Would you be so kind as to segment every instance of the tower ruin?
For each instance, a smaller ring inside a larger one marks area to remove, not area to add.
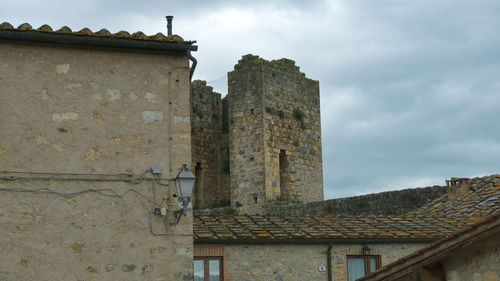
[[[191,97],[192,102],[191,115],[192,119],[193,167],[200,167],[199,180],[197,185],[196,206],[207,207],[219,200],[229,200],[233,208],[244,213],[256,213],[261,207],[271,201],[307,202],[323,200],[321,135],[319,85],[318,81],[306,78],[294,61],[286,59],[268,61],[253,55],[245,55],[235,66],[234,70],[228,73],[228,95],[223,99],[203,82],[194,82]]]

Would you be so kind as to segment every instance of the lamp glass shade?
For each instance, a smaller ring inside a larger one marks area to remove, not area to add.
[[[371,250],[368,246],[364,245],[362,248],[363,255],[370,255],[371,251]]]
[[[192,196],[193,191],[196,178],[194,174],[185,166],[187,165],[183,165],[175,180],[177,191],[179,198],[191,198]]]

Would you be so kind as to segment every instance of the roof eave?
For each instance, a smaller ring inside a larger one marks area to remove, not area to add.
[[[198,238],[193,240],[195,244],[373,244],[396,243],[433,243],[441,238],[371,238],[349,239],[340,239],[336,238],[332,239],[325,238],[313,239],[309,238],[285,239],[210,239]]]
[[[466,227],[447,236],[429,245],[395,261],[368,275],[358,280],[387,280],[388,276],[392,280],[405,276],[415,271],[419,266],[431,264],[455,251],[460,251],[478,241],[482,241],[490,237],[497,237],[500,233],[500,211],[473,225]]]
[[[197,51],[198,47],[190,42],[181,43],[150,40],[142,40],[130,38],[88,36],[71,34],[51,33],[47,32],[31,31],[5,30],[0,30],[0,39],[25,41],[46,43],[79,46],[86,46],[112,48],[136,49],[143,50],[168,51],[184,52],[188,50]]]

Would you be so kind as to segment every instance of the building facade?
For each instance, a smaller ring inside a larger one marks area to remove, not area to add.
[[[353,281],[381,268],[387,273],[375,274],[373,280],[497,280],[498,273],[498,221],[500,209],[500,174],[471,179],[451,179],[448,186],[413,190],[412,198],[419,198],[423,202],[413,204],[413,209],[391,214],[391,206],[405,200],[410,190],[338,199],[306,212],[301,208],[292,205],[290,212],[274,209],[263,215],[247,215],[231,213],[226,210],[203,210],[195,212],[194,226],[195,258],[198,262],[217,262],[220,266],[218,273],[222,280],[329,280]],[[482,225],[483,236],[465,235],[467,239],[472,237],[477,245],[466,245],[460,240],[451,248],[434,247],[439,239],[448,236],[453,240],[455,231],[467,232],[477,222],[488,217],[488,226]],[[414,273],[420,271],[419,267],[430,268],[437,263],[426,254],[429,247],[444,270],[439,271],[449,279],[414,279]],[[411,279],[390,279],[391,274],[408,264],[412,264],[415,259],[419,264],[405,269],[402,275]],[[360,208],[350,207],[364,200],[372,200],[380,203]],[[393,263],[409,255],[409,261],[400,265]],[[439,255],[443,249],[451,250],[446,256]],[[195,276],[203,270],[195,266]]]
[[[364,281],[386,280],[389,281],[415,281],[419,280],[440,281],[448,280],[449,281],[482,280],[489,281],[500,280],[500,212],[498,212],[473,225],[458,231],[426,247],[410,254],[390,264],[362,279]]]
[[[73,33],[67,26],[55,31],[47,25],[34,30],[27,23],[15,28],[4,22],[0,30],[0,280],[192,280],[193,241],[192,236],[192,215],[190,211],[175,226],[173,213],[180,208],[174,196],[176,186],[172,181],[182,164],[189,164],[191,158],[189,96],[190,70],[188,53],[197,47],[177,36],[157,34],[149,37],[139,32],[131,35],[125,32],[112,34],[105,30],[94,33],[87,29]],[[155,208],[165,208],[165,215],[155,214]]]

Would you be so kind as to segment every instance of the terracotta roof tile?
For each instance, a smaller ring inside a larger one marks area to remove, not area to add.
[[[357,280],[385,280],[389,277],[395,278],[401,278],[403,270],[409,271],[410,269],[432,264],[441,259],[449,257],[449,255],[458,249],[462,249],[473,243],[489,237],[495,238],[494,234],[498,235],[500,223],[500,212],[496,212],[488,217],[467,227],[463,228],[458,231],[449,233],[447,236],[412,253],[371,273]]]
[[[461,227],[476,222],[468,218],[458,218],[450,219],[446,218],[382,217],[339,217],[327,216],[317,217],[305,216],[287,217],[238,215],[225,214],[212,216],[197,216],[194,220],[194,234],[195,240],[233,240],[278,239],[326,239],[330,238],[341,239],[393,239],[416,238],[439,238]]]
[[[29,32],[45,32],[49,33],[70,34],[77,36],[109,37],[127,38],[136,40],[157,41],[163,41],[175,43],[185,43],[190,44],[195,42],[189,41],[184,41],[184,39],[178,35],[171,35],[167,36],[161,33],[159,33],[149,36],[140,31],[131,34],[128,32],[123,30],[113,34],[106,29],[102,29],[96,32],[94,32],[88,28],[84,28],[74,33],[68,26],[64,26],[59,29],[55,31],[49,25],[45,24],[41,26],[37,29],[33,29],[31,25],[27,23],[24,23],[15,28],[8,22],[4,22],[0,24],[0,30],[5,30]]]
[[[491,176],[471,179],[469,182],[470,186],[467,191],[462,194],[455,197],[451,197],[445,194],[439,198],[434,200],[423,206],[406,214],[406,216],[421,217],[468,217],[472,220],[479,220],[492,214],[500,211],[500,175],[493,175]]]
[[[337,216],[333,215],[321,216],[314,215],[276,216],[218,214],[212,215],[195,215],[194,222],[194,235],[195,241],[250,240],[275,239],[273,240],[314,239],[420,239],[425,238],[434,239],[443,237],[457,230],[470,225],[500,210],[500,174],[487,177],[472,179],[468,191],[461,195],[450,197],[445,195],[405,215],[399,216]]]

